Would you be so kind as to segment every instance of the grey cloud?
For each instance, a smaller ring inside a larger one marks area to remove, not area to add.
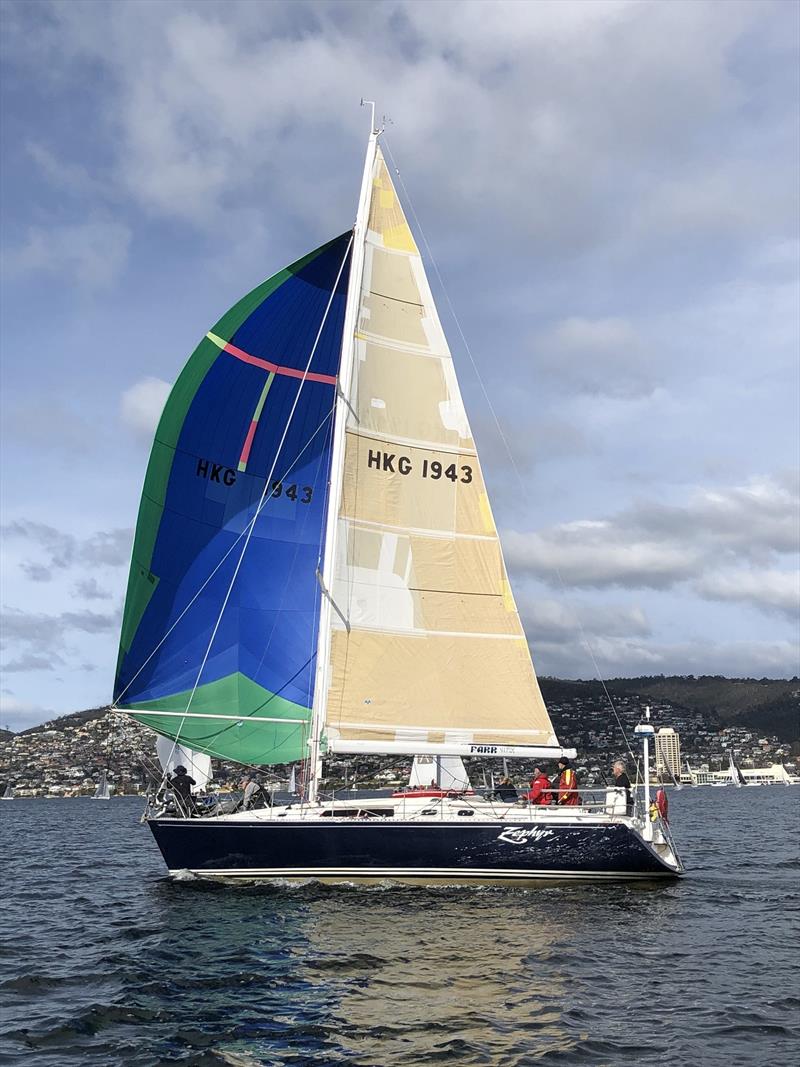
[[[108,531],[99,531],[87,538],[79,538],[42,523],[26,520],[15,520],[0,529],[5,538],[20,540],[38,546],[48,558],[46,564],[24,562],[20,565],[33,580],[46,580],[42,573],[45,568],[62,570],[81,565],[114,567],[126,564],[130,557],[132,533],[130,529],[119,528]]]
[[[39,563],[30,561],[21,561],[20,568],[30,580],[38,582],[48,582],[52,580],[52,573],[51,569]]]
[[[790,677],[797,674],[798,652],[796,644],[789,641],[698,641],[675,643],[644,642],[624,637],[599,639],[593,637],[588,641],[602,678],[659,673],[669,674],[704,673],[725,675],[731,677]],[[532,647],[539,673],[562,677],[585,678],[592,672],[587,663],[586,647],[576,639],[571,642],[537,643]]]
[[[706,575],[693,584],[693,588],[698,595],[708,600],[748,603],[768,612],[775,612],[797,623],[800,618],[800,571],[759,570],[743,569],[728,570]]]
[[[794,577],[781,571],[748,569],[752,559],[773,560],[796,549],[800,535],[797,485],[791,477],[780,479],[757,479],[746,485],[717,490],[698,490],[681,506],[644,501],[609,518],[561,524],[544,531],[526,534],[511,531],[503,538],[510,567],[518,572],[533,574],[552,585],[562,580],[567,585],[598,588],[608,586],[665,589],[683,581],[694,580],[697,594],[712,599],[745,601],[763,609],[790,612]]]
[[[538,370],[561,380],[574,390],[623,398],[631,398],[651,394],[659,384],[659,375],[654,351],[645,344],[630,321],[617,317],[590,319],[578,316],[571,316],[560,321],[533,341],[534,360]]]
[[[79,551],[80,558],[87,563],[100,565],[117,566],[127,564],[130,558],[132,535],[132,530],[119,528],[109,531],[100,531],[81,543]]]
[[[687,210],[674,187],[679,173],[690,190],[698,174],[713,173],[705,158],[720,148],[704,134],[711,122],[725,129],[746,122],[741,99],[752,89],[731,59],[755,24],[772,28],[781,18],[771,6],[758,3],[638,6],[612,3],[496,4],[488,21],[485,3],[397,3],[371,6],[272,4],[270,20],[254,20],[249,5],[173,3],[167,6],[123,3],[92,6],[91,19],[82,4],[51,4],[32,34],[24,4],[12,9],[7,31],[14,61],[31,63],[44,78],[62,79],[93,63],[109,69],[104,111],[118,135],[112,171],[115,188],[150,211],[208,226],[236,200],[255,196],[276,166],[270,149],[277,135],[295,178],[284,196],[307,214],[319,199],[309,195],[330,137],[354,144],[364,122],[352,106],[368,83],[391,106],[400,141],[415,141],[418,172],[445,216],[483,204],[490,193],[505,233],[563,249],[605,242],[622,231],[638,201],[653,201],[639,216],[674,239],[720,211],[714,187]],[[89,186],[78,164],[60,162],[48,148],[31,148],[44,171],[72,189]],[[758,157],[746,138],[724,140],[726,156]],[[205,70],[220,58],[236,77],[208,80]],[[344,184],[326,199],[326,212],[344,207]],[[652,175],[643,191],[629,180],[639,165]],[[778,51],[778,32],[764,32],[761,47]],[[681,48],[664,49],[663,40],[680,40]],[[757,183],[766,169],[752,168]],[[521,199],[520,189],[537,190]]]
[[[3,672],[8,673],[35,671],[50,671],[54,669],[56,664],[60,664],[64,661],[58,656],[54,654],[46,655],[26,652],[3,665]]]
[[[114,632],[119,625],[120,612],[101,614],[87,610],[67,612],[51,615],[39,612],[27,612],[12,608],[5,608],[0,621],[3,648],[22,646],[33,656],[44,656],[57,659],[59,650],[64,650],[71,635],[75,632],[94,634]]]
[[[76,582],[74,588],[76,595],[87,600],[107,600],[112,598],[112,594],[100,586],[94,577],[90,577]]]
[[[502,537],[509,565],[515,571],[534,574],[553,586],[561,581],[568,585],[591,588],[617,585],[632,588],[664,589],[695,575],[704,557],[696,550],[658,540],[633,540],[623,528],[609,521],[565,523],[544,533],[522,534],[510,530]]]
[[[526,632],[534,648],[538,648],[540,643],[555,644],[574,640],[577,634],[591,635],[597,633],[610,637],[647,637],[651,635],[651,626],[641,607],[597,606],[584,603],[566,605],[556,601],[547,600],[524,591],[517,595],[517,602]]]
[[[74,559],[76,548],[76,539],[72,536],[43,523],[23,519],[14,521],[0,528],[0,532],[4,538],[23,540],[37,545],[43,549],[49,557],[51,567],[62,568],[70,566]]]
[[[577,426],[564,419],[546,415],[532,423],[529,414],[525,415],[520,410],[522,397],[507,398],[502,396],[497,403],[503,438],[501,437],[494,419],[476,406],[477,415],[470,420],[474,437],[479,447],[482,462],[502,472],[509,464],[508,451],[510,451],[515,465],[520,472],[529,471],[538,463],[586,454],[589,446],[585,433]],[[507,452],[503,437],[509,445]]]

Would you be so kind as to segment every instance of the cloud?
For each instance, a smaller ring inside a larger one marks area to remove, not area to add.
[[[39,563],[31,561],[24,560],[19,564],[20,568],[30,580],[37,582],[49,582],[52,578],[52,570],[48,567]]]
[[[797,674],[798,652],[796,644],[789,641],[725,641],[697,640],[690,642],[646,642],[626,637],[600,638],[589,636],[588,642],[600,675],[604,678],[634,676],[657,673],[683,675],[688,673],[703,674],[718,674],[730,677],[791,677]],[[532,646],[538,673],[566,678],[586,678],[593,675],[591,660],[583,643],[575,638],[573,641],[539,642]]]
[[[32,656],[58,657],[59,652],[65,649],[69,638],[75,633],[94,634],[113,633],[119,626],[120,612],[102,614],[87,610],[62,612],[58,614],[50,614],[39,612],[27,612],[14,608],[4,608],[2,615],[3,647],[23,645]]]
[[[104,565],[112,567],[122,566],[128,563],[130,558],[132,537],[132,531],[127,528],[119,528],[108,531],[99,531],[78,544],[77,555],[79,560],[91,565]]]
[[[0,532],[6,539],[22,541],[39,548],[46,557],[46,564],[24,561],[19,565],[29,578],[39,581],[49,580],[53,570],[65,570],[77,565],[120,567],[129,561],[132,536],[132,530],[120,528],[107,531],[99,531],[84,539],[36,521],[19,519],[0,527]]]
[[[16,731],[22,730],[51,718],[54,714],[52,709],[16,697],[11,691],[3,690],[0,696],[0,725]]]
[[[623,398],[630,398],[651,394],[660,382],[653,352],[646,347],[629,320],[617,317],[594,319],[573,316],[563,319],[534,341],[535,362],[539,370],[563,381],[574,390]]]
[[[62,658],[54,653],[48,655],[26,652],[3,665],[3,673],[9,673],[35,671],[52,671],[56,665],[63,663]]]
[[[158,378],[148,377],[136,383],[124,392],[121,399],[121,415],[123,422],[144,440],[149,442],[153,436],[171,388],[170,384]]]
[[[702,561],[702,554],[692,547],[666,543],[661,539],[635,540],[623,524],[608,520],[560,524],[543,533],[523,534],[511,531],[502,536],[509,565],[514,571],[533,574],[552,584],[562,581],[567,585],[582,587],[624,586],[631,588],[665,589],[695,574]]]
[[[765,611],[774,611],[796,622],[800,617],[800,571],[739,569],[722,571],[706,575],[694,583],[694,591],[703,598],[712,600],[749,603],[756,605]]]
[[[714,185],[689,208],[681,206],[697,179],[689,166],[719,148],[707,132],[711,124],[726,131],[735,123],[763,130],[769,116],[742,110],[751,87],[746,64],[731,62],[754,26],[781,24],[780,11],[759,3],[642,6],[634,3],[496,3],[488,20],[486,3],[410,3],[337,5],[270,4],[270,19],[257,18],[252,4],[175,3],[37,4],[37,16],[14,4],[7,18],[10,62],[28,65],[60,89],[98,69],[104,73],[101,111],[113,152],[107,171],[115,192],[151,213],[213,230],[221,216],[260,196],[277,172],[274,144],[295,178],[278,196],[294,211],[336,213],[353,200],[342,184],[317,197],[318,176],[332,145],[354,147],[365,123],[354,106],[366,88],[393,112],[398,140],[414,147],[417,173],[446,219],[456,210],[474,216],[491,195],[495,225],[520,242],[571,250],[617,239],[642,201],[641,219],[675,240],[721,212]],[[74,190],[88,179],[76,163],[59,161],[39,138],[30,149],[45,174]],[[726,160],[752,159],[756,198],[765,181],[760,154],[746,136],[724,138]],[[765,31],[761,48],[777,52],[783,43]],[[639,189],[630,175],[644,171],[649,179]],[[207,78],[212,66],[229,71],[225,78]],[[663,40],[681,40],[680,49],[664,49]],[[685,186],[676,189],[675,170],[683,173]]]
[[[543,531],[526,534],[511,531],[503,537],[509,566],[518,573],[533,575],[552,585],[557,583],[586,588],[618,587],[667,589],[683,581],[693,580],[695,593],[709,599],[746,602],[763,610],[792,611],[795,579],[790,574],[770,569],[747,569],[753,561],[771,561],[796,550],[800,540],[800,496],[794,477],[753,479],[749,484],[721,489],[698,489],[680,506],[645,500],[608,518],[559,524]]]
[[[565,604],[535,596],[526,590],[516,598],[525,629],[533,647],[538,647],[542,643],[550,644],[573,640],[582,632],[590,634],[599,633],[612,637],[648,637],[652,632],[650,624],[644,611],[639,606],[602,606],[587,604]]]
[[[55,275],[61,282],[73,282],[90,289],[101,289],[111,286],[122,273],[127,262],[131,233],[127,226],[116,222],[89,221],[71,224],[55,223],[48,227],[30,226],[22,243],[4,250],[3,269],[6,278],[13,279],[39,274]]]
[[[76,581],[74,588],[75,593],[77,596],[87,600],[106,600],[112,598],[112,594],[106,590],[100,587],[94,576]]]
[[[105,190],[104,184],[96,180],[82,164],[63,161],[50,148],[30,138],[25,144],[25,150],[34,161],[43,175],[59,190],[77,194],[102,195]]]

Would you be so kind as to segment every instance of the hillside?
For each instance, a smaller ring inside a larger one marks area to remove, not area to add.
[[[709,720],[718,722],[720,726],[748,726],[761,733],[776,734],[783,742],[800,739],[800,679],[783,680],[763,679],[730,679],[719,676],[659,676],[609,679],[605,685],[612,697],[634,695],[668,703],[675,707],[700,712]],[[594,699],[603,696],[603,687],[599,681],[565,680],[541,678],[541,686],[546,702],[552,704],[582,696]]]
[[[639,696],[644,702],[649,697],[654,703],[663,702],[678,708],[701,713],[710,723],[718,723],[720,728],[727,726],[747,726],[760,733],[777,735],[782,741],[800,740],[800,679],[783,680],[763,679],[731,679],[720,676],[657,676],[608,679],[605,684],[612,697]],[[597,701],[604,697],[602,682],[594,680],[567,680],[544,677],[539,680],[547,706],[557,705],[582,698]],[[105,715],[109,708],[99,707],[65,715],[20,732],[24,736],[51,729],[76,728]]]

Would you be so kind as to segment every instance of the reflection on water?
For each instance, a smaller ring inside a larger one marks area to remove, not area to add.
[[[419,1067],[424,1064],[470,1065],[695,1063],[714,1064],[789,1062],[797,1035],[796,950],[789,934],[799,864],[794,835],[800,789],[686,790],[672,798],[673,822],[690,870],[686,881],[666,884],[544,886],[534,889],[290,886],[233,887],[168,881],[133,802],[120,799],[101,806],[75,801],[4,804],[0,819],[8,863],[1,905],[7,957],[0,982],[6,1013],[2,1034],[11,1064],[147,1067],[170,1063],[243,1067],[345,1064],[361,1067]]]

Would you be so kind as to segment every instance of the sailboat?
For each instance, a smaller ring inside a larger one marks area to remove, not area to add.
[[[0,799],[5,800],[14,800],[14,792],[12,784],[9,782],[6,786],[1,798]]]
[[[601,799],[576,806],[534,807],[448,790],[439,795],[336,800],[322,791],[323,761],[330,756],[545,759],[576,755],[560,745],[546,710],[507,573],[484,478],[447,343],[420,256],[383,154],[373,116],[354,226],[262,283],[233,307],[205,334],[176,381],[159,422],[147,471],[135,536],[115,684],[115,706],[151,729],[199,752],[251,766],[302,764],[301,803],[209,817],[178,818],[153,804],[145,816],[169,870],[214,878],[268,878],[366,882],[388,878],[417,883],[523,882],[540,878],[634,878],[679,875],[683,870],[666,824],[648,817],[649,796],[633,817]]]
[[[735,763],[733,751],[729,749],[729,773],[733,784],[738,788],[740,788],[747,784],[745,779],[739,767]]]
[[[94,800],[110,800],[112,795],[113,787],[108,781],[106,772],[103,771],[92,798]]]

